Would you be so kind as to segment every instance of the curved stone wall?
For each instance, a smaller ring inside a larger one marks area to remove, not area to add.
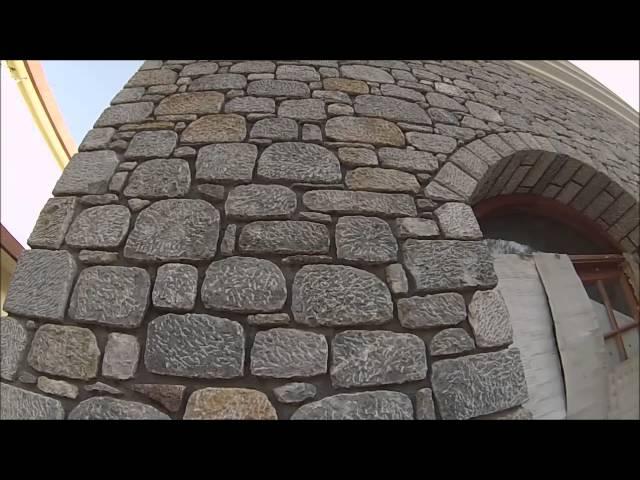
[[[504,301],[497,289],[493,262],[471,208],[476,201],[500,194],[529,193],[557,199],[592,219],[625,250],[638,251],[638,134],[633,128],[570,93],[515,68],[508,62],[458,61],[173,61],[146,61],[100,117],[61,176],[28,241],[32,249],[21,256],[3,308],[12,315],[0,321],[2,344],[2,418],[300,419],[409,419],[526,418],[527,388]]]

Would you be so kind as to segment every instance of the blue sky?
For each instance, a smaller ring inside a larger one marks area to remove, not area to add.
[[[69,130],[78,145],[102,112],[109,104],[112,99],[141,65],[142,61],[117,61],[42,61],[47,79]]]

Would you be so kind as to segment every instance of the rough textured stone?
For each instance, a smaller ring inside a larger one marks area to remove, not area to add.
[[[276,66],[274,62],[270,61],[246,61],[233,64],[230,68],[230,72],[235,73],[272,73],[276,71]]]
[[[228,257],[234,255],[236,248],[237,229],[237,225],[233,224],[229,224],[226,229],[222,240],[220,246],[220,252],[223,257]]]
[[[41,375],[37,380],[37,386],[39,390],[49,394],[73,399],[77,398],[79,392],[78,387],[65,381],[50,379]]]
[[[76,264],[72,256],[67,251],[27,250],[20,255],[8,289],[7,294],[3,308],[6,312],[21,316],[50,320],[63,320],[64,314],[72,285],[77,269]]]
[[[473,340],[465,330],[461,328],[450,328],[438,332],[432,339],[429,345],[429,353],[434,356],[456,354],[463,353],[474,349],[475,345]]]
[[[475,240],[482,239],[483,235],[481,231],[472,208],[468,205],[463,203],[445,203],[433,212],[439,223],[442,234],[446,239],[467,240]]]
[[[290,218],[296,209],[297,203],[296,195],[293,191],[286,187],[278,185],[244,185],[236,187],[229,193],[225,206],[225,212],[228,217],[245,220],[266,219],[281,219]]]
[[[205,75],[194,80],[190,83],[188,89],[190,92],[194,92],[212,90],[219,90],[242,89],[246,88],[247,82],[246,78],[242,75],[234,73],[219,73],[217,74]]]
[[[107,384],[100,382],[96,382],[89,385],[84,385],[84,390],[90,392],[95,392],[106,393],[112,395],[121,395],[122,391]]]
[[[337,265],[305,265],[297,272],[294,279],[292,291],[292,311],[295,322],[309,326],[332,326],[379,325],[389,322],[393,317],[393,305],[390,294],[385,284],[373,274],[353,267]]]
[[[384,70],[376,67],[361,65],[345,65],[340,67],[340,72],[344,77],[371,82],[384,83],[395,83],[395,81],[391,75]]]
[[[116,248],[122,244],[127,234],[129,227],[131,214],[127,207],[120,205],[106,205],[93,207],[86,209],[78,215],[69,229],[65,239],[67,245],[77,248]]]
[[[137,212],[139,211],[151,204],[151,201],[134,198],[135,199],[129,199],[128,201],[128,205],[132,212]]]
[[[247,318],[247,322],[249,325],[262,326],[279,326],[288,325],[290,322],[290,316],[286,313],[275,313],[271,314],[263,314],[249,315]]]
[[[121,171],[131,171],[135,169],[138,165],[139,164],[135,162],[131,162],[127,161],[128,162],[123,162],[118,165],[118,170]]]
[[[478,119],[496,123],[504,123],[504,121],[500,115],[492,108],[482,104],[470,101],[466,102],[466,106],[471,114]]]
[[[68,418],[71,420],[170,420],[169,416],[150,406],[142,403],[110,398],[111,397],[93,397],[79,403],[70,413]]]
[[[182,385],[152,384],[135,384],[130,387],[132,391],[139,393],[161,404],[166,409],[172,412],[177,412],[180,408],[186,387]]]
[[[120,193],[124,187],[128,176],[128,172],[118,172],[113,175],[110,182],[108,189],[112,192],[116,192]]]
[[[291,420],[413,420],[413,407],[410,398],[403,393],[386,391],[370,391],[358,393],[334,395],[302,406],[291,416]]]
[[[310,142],[321,142],[323,138],[321,129],[318,125],[310,124],[304,124],[302,130],[302,140]]]
[[[142,87],[154,85],[173,84],[177,81],[177,73],[169,69],[163,69],[147,70],[143,70],[136,72],[126,85],[126,87]]]
[[[323,80],[323,88],[330,91],[335,90],[355,95],[364,94],[369,94],[369,87],[364,81],[341,78],[327,78]]]
[[[295,255],[282,258],[282,263],[286,265],[295,265],[318,264],[328,264],[333,263],[333,257],[326,255]]]
[[[52,375],[84,380],[89,380],[97,375],[100,352],[94,335],[88,328],[47,324],[40,327],[35,333],[28,356],[28,363],[35,370]]]
[[[338,150],[338,156],[342,165],[349,167],[357,167],[378,166],[378,159],[375,152],[368,149],[363,148],[343,147]]]
[[[136,372],[138,364],[140,351],[140,346],[135,336],[117,333],[110,333],[107,342],[105,349],[102,366],[102,375],[106,377],[115,378],[121,380],[125,380],[133,377]]]
[[[97,265],[106,265],[114,263],[118,260],[118,252],[91,251],[93,250],[81,250],[78,255],[78,260],[84,264]]]
[[[190,92],[188,93],[178,93],[170,96],[161,101],[155,110],[154,115],[171,115],[194,114],[206,114],[219,113],[224,101],[224,94],[217,92]]]
[[[111,101],[111,105],[126,103],[138,102],[144,95],[146,90],[145,87],[134,87],[132,88],[125,88],[120,91],[116,95]]]
[[[273,263],[267,260],[243,257],[232,257],[227,259],[214,262],[207,268],[201,291],[202,300],[205,307],[216,310],[236,312],[273,312],[282,308],[287,298],[287,291],[285,279],[279,268]]]
[[[411,297],[397,300],[398,316],[401,325],[406,328],[413,329],[417,329],[452,325],[456,325],[465,320],[466,316],[466,309],[464,298],[459,293],[444,293],[440,294],[427,295],[423,297]]]
[[[277,413],[265,394],[256,390],[240,388],[205,388],[194,392],[189,398],[183,419],[188,420],[277,420]]]
[[[396,220],[396,236],[401,239],[410,238],[422,238],[420,239],[436,238],[439,234],[439,230],[435,221],[429,219],[419,218],[400,218]]]
[[[256,334],[251,352],[251,373],[256,376],[261,377],[289,378],[296,377],[309,377],[326,373],[328,356],[328,345],[324,335],[295,329],[281,328],[274,328],[267,331],[261,331]]]
[[[215,115],[206,115],[191,123],[181,134],[181,142],[192,143],[238,142],[244,140],[246,136],[246,123],[244,118],[235,114],[219,114]]]
[[[385,271],[385,275],[387,283],[391,291],[395,295],[400,295],[407,294],[409,289],[408,282],[405,271],[401,264],[393,264],[386,267]]]
[[[133,171],[126,187],[123,192],[126,197],[135,197],[155,199],[160,198],[180,197],[184,196],[189,192],[191,181],[191,174],[189,164],[186,160],[180,159],[157,159],[144,162]]]
[[[433,201],[442,202],[452,201],[457,202],[464,202],[466,198],[459,194],[452,191],[436,182],[437,181],[432,181],[425,187],[424,192],[425,196],[429,197],[428,200],[431,206],[430,210],[434,210],[437,205]]]
[[[502,296],[497,289],[486,291],[481,291],[475,292],[469,305],[469,322],[473,330],[476,340],[478,347],[494,347],[507,345],[513,342],[513,334],[511,324],[509,318],[509,312]]]
[[[198,273],[197,268],[191,265],[172,263],[174,264],[164,264],[157,269],[157,273],[152,295],[153,305],[157,308],[179,311],[188,311],[194,309],[197,291],[198,277]]]
[[[0,416],[0,420],[63,420],[66,414],[60,401],[40,394],[31,392],[5,383],[0,383]]]
[[[244,368],[245,346],[243,327],[237,322],[204,314],[166,314],[152,320],[148,327],[145,357],[145,367],[151,372],[162,375],[171,375],[200,378],[232,378],[242,376]]]
[[[250,135],[253,140],[255,138],[286,141],[298,139],[298,125],[295,120],[286,118],[266,118],[260,120],[255,123],[251,131]]]
[[[422,94],[414,90],[397,86],[395,85],[384,84],[380,86],[382,95],[390,96],[399,98],[415,102],[424,102],[425,98]]]
[[[327,227],[317,223],[301,221],[255,221],[244,226],[239,237],[239,246],[241,251],[247,253],[276,255],[289,254],[321,254],[328,253],[330,241]]]
[[[251,95],[269,97],[279,97],[302,98],[306,98],[310,97],[310,89],[306,84],[298,81],[269,79],[263,79],[250,82],[247,88],[247,94]]]
[[[469,201],[477,187],[477,181],[462,171],[452,163],[448,162],[443,166],[435,177],[435,181],[442,185],[455,194],[454,196],[465,201]]]
[[[180,76],[189,76],[204,75],[213,74],[217,72],[219,67],[217,63],[213,62],[197,62],[192,64],[187,65],[180,71]]]
[[[155,202],[139,214],[134,227],[127,240],[124,250],[125,257],[139,260],[154,261],[184,261],[209,259],[215,256],[219,232],[220,214],[210,203],[201,200],[173,199]]]
[[[272,145],[266,148],[258,160],[257,175],[263,178],[271,180],[309,182],[307,183],[333,183],[342,181],[342,176],[338,159],[331,151],[319,145],[296,142],[286,142]]]
[[[116,105],[106,108],[95,123],[94,127],[99,127],[120,126],[126,124],[141,122],[147,119],[151,114],[154,108],[154,102],[139,102],[135,103],[129,103]]]
[[[316,387],[312,384],[306,383],[295,382],[293,383],[289,383],[276,388],[273,391],[275,397],[280,403],[291,404],[301,403],[306,400],[315,398],[317,391]]]
[[[53,190],[54,196],[71,195],[96,194],[107,193],[109,181],[115,172],[119,162],[115,152],[108,150],[90,152],[81,152],[74,155],[68,163]]]
[[[392,384],[399,384],[426,378],[427,372],[426,350],[424,342],[417,336],[410,334],[381,331],[346,331],[336,335],[332,341],[331,378],[333,386],[343,388],[373,386]]]
[[[224,200],[225,194],[225,188],[221,185],[203,184],[197,186],[197,191],[201,193],[204,197],[210,201],[215,202],[219,202]]]
[[[500,412],[476,418],[473,420],[533,420],[533,416],[531,412],[525,408],[521,407],[516,408],[505,412]]]
[[[82,205],[93,206],[105,205],[118,203],[119,201],[118,195],[111,193],[105,193],[107,194],[93,195],[85,195],[80,197],[79,201]]]
[[[404,263],[415,282],[417,292],[435,292],[469,288],[493,288],[497,283],[497,277],[493,268],[493,261],[488,249],[484,242],[474,241],[465,242],[441,240],[418,240],[410,239],[405,241],[402,247]]]
[[[105,128],[96,128],[89,131],[85,136],[78,148],[79,151],[85,151],[106,149],[116,131],[113,127],[107,127]]]
[[[361,167],[347,172],[345,179],[345,183],[348,188],[352,190],[361,190],[385,192],[398,192],[417,193],[420,189],[420,185],[414,175],[401,171],[389,169],[365,167]]]
[[[270,98],[247,96],[237,97],[232,99],[225,104],[225,113],[275,113],[275,103],[274,99]]]
[[[328,120],[325,125],[325,133],[328,138],[334,140],[348,142],[356,142],[369,143],[374,145],[405,146],[405,140],[402,131],[394,124],[388,121],[382,119],[344,116],[345,117],[334,117]]]
[[[35,226],[27,241],[28,245],[33,248],[42,248],[59,249],[64,241],[64,237],[71,222],[77,206],[77,201],[75,197],[49,198],[40,213]]]
[[[427,92],[426,95],[426,99],[430,106],[451,110],[458,111],[466,111],[465,107],[457,101],[450,97],[441,93],[433,92]]]
[[[391,148],[385,147],[378,151],[381,166],[388,168],[393,168],[410,172],[419,173],[432,173],[438,170],[438,162],[434,155],[429,153],[420,151]]]
[[[417,420],[436,420],[436,416],[434,403],[432,394],[432,390],[428,388],[424,388],[417,391],[415,396],[416,400],[416,410],[415,412]]]
[[[350,105],[352,101],[348,94],[344,92],[339,91],[321,90],[314,90],[312,94],[312,98],[318,98],[330,102],[349,104]]]
[[[356,113],[363,116],[378,117],[394,121],[400,121],[419,124],[430,124],[431,120],[426,113],[420,106],[413,102],[377,95],[361,95],[356,97],[354,107]]]
[[[432,369],[432,387],[443,419],[466,419],[496,412],[520,405],[528,399],[527,387],[518,348],[512,348],[495,352],[478,354],[434,362]]]
[[[146,311],[149,297],[150,279],[147,271],[137,267],[105,266],[96,266],[86,268],[80,273],[71,298],[68,315],[72,320],[89,323],[94,323],[125,328],[134,328],[140,325]]]
[[[360,216],[341,217],[337,222],[335,235],[337,258],[351,262],[369,264],[386,263],[396,261],[398,249],[396,241],[388,224],[383,219]]]
[[[11,380],[15,379],[20,363],[21,363],[28,345],[28,333],[22,322],[10,317],[0,317],[0,378],[7,380]]]
[[[245,182],[251,182],[257,154],[257,146],[247,143],[232,143],[228,144],[216,144],[206,146],[200,149],[196,162],[196,179],[206,181],[217,181],[226,183]]]
[[[436,153],[443,153],[447,154],[452,152],[456,147],[457,143],[455,139],[450,137],[436,134],[423,133],[417,132],[410,132],[406,134],[408,142],[420,150]]]
[[[124,156],[128,160],[140,160],[156,158],[168,158],[174,150],[177,142],[177,135],[174,131],[168,130],[156,130],[152,131],[143,131],[135,134],[128,146]]]
[[[286,100],[280,103],[278,110],[278,116],[283,117],[290,118],[301,121],[320,121],[327,118],[324,101],[317,99],[304,99],[300,100]]]
[[[378,215],[384,217],[416,216],[417,212],[412,197],[404,194],[391,194],[371,192],[331,190],[317,190],[308,192],[303,195],[303,204],[309,209],[327,213],[348,214]]]
[[[295,65],[279,65],[276,71],[276,78],[283,80],[296,80],[304,82],[312,82],[321,80],[320,74],[316,70],[315,68],[309,66]]]

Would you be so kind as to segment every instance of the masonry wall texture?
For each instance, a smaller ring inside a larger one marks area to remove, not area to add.
[[[497,418],[528,418],[520,407],[528,396],[519,351],[513,347],[509,318],[497,286],[493,263],[471,208],[476,201],[496,195],[528,193],[556,199],[593,220],[628,252],[638,252],[638,131],[570,92],[521,71],[506,61],[236,61],[152,60],[145,63],[97,120],[59,180],[28,242],[34,249],[21,256],[3,308],[11,315],[0,322],[2,349],[1,418],[142,419],[464,419],[493,415]]]

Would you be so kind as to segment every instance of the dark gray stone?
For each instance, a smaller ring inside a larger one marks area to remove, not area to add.
[[[242,89],[246,88],[247,82],[246,77],[242,75],[234,73],[222,73],[218,74],[213,74],[200,77],[192,81],[189,85],[188,89],[190,92],[194,92],[210,90],[219,90]]]
[[[228,217],[244,220],[267,219],[283,219],[290,218],[296,209],[297,203],[295,192],[286,187],[279,185],[259,185],[255,184],[235,187],[229,194],[225,206],[225,212]]]
[[[40,248],[59,249],[64,241],[64,237],[70,225],[77,206],[77,199],[73,197],[49,198],[40,213],[35,226],[27,241],[28,245],[33,248]]]
[[[448,328],[437,333],[432,339],[429,345],[429,351],[432,356],[458,354],[473,350],[475,347],[474,341],[464,329],[460,328]]]
[[[145,162],[138,166],[132,173],[126,188],[123,193],[127,197],[136,197],[153,199],[160,198],[182,197],[186,195],[189,191],[191,183],[191,174],[189,164],[186,160],[180,159],[153,159]]]
[[[126,124],[141,122],[147,119],[151,114],[154,108],[154,102],[139,102],[135,103],[130,103],[111,106],[104,110],[94,125],[95,128],[99,127],[120,126]]]
[[[413,102],[377,95],[361,95],[356,97],[354,105],[355,111],[360,115],[372,117],[379,117],[393,121],[400,121],[419,124],[430,124],[431,120],[426,113],[420,106]]]
[[[131,88],[125,88],[118,92],[115,96],[110,103],[112,105],[137,102],[144,96],[146,90],[145,87],[135,87]]]
[[[108,150],[102,150],[91,152],[81,152],[74,155],[68,163],[53,190],[54,196],[73,195],[96,194],[107,193],[109,181],[115,172],[119,162],[115,152]]]
[[[89,385],[85,385],[84,388],[85,391],[92,392],[106,393],[112,395],[122,395],[122,391],[107,384],[100,382],[96,382]]]
[[[534,420],[532,413],[528,409],[521,407],[516,408],[505,412],[499,412],[492,414],[480,417],[474,418],[474,420]]]
[[[333,257],[326,255],[294,255],[292,256],[284,257],[281,262],[286,265],[295,265],[318,264],[329,264],[333,263]]]
[[[186,143],[197,143],[236,142],[242,142],[246,137],[247,132],[245,119],[241,116],[236,114],[219,114],[215,115],[206,115],[191,123],[181,134],[181,142]]]
[[[358,142],[384,146],[396,146],[401,147],[405,145],[405,139],[401,129],[394,124],[384,119],[344,116],[330,118],[325,125],[325,135],[332,140],[347,142]]]
[[[201,290],[202,300],[205,308],[223,311],[250,313],[255,312],[274,312],[282,308],[287,298],[287,291],[285,279],[279,268],[273,263],[264,259],[241,257],[233,257],[213,262],[207,269]]]
[[[424,102],[425,98],[422,94],[414,90],[406,88],[400,87],[396,85],[383,84],[381,87],[381,93],[386,96],[395,97],[414,102]]]
[[[203,181],[217,181],[226,183],[241,182],[250,182],[252,179],[254,167],[258,151],[256,146],[248,143],[231,143],[227,144],[217,144],[205,146],[199,150],[196,162],[196,179]]]
[[[378,215],[384,217],[393,217],[414,216],[418,214],[412,197],[405,194],[392,194],[372,192],[331,190],[316,190],[307,192],[303,196],[303,203],[307,209],[328,213],[347,214]]]
[[[281,328],[274,328],[269,330],[256,333],[251,353],[251,374],[260,377],[286,378],[299,377],[309,377],[323,374],[327,372],[328,350],[328,345],[324,335],[295,329]]]
[[[67,245],[76,248],[117,248],[122,244],[127,234],[129,227],[131,214],[127,207],[120,205],[108,205],[104,206],[98,206],[89,208],[83,211],[78,215],[69,229],[65,239]]]
[[[208,200],[212,202],[219,202],[224,200],[225,194],[225,190],[224,186],[220,185],[207,184],[197,185],[197,190]]]
[[[141,324],[148,305],[150,285],[150,279],[147,271],[137,267],[107,266],[95,266],[86,268],[80,273],[71,298],[68,314],[72,320],[88,323],[95,323],[123,328],[136,328]]]
[[[79,403],[69,414],[69,420],[170,420],[169,416],[150,406],[142,403],[122,400],[108,397],[93,397]]]
[[[135,134],[123,156],[129,160],[140,160],[158,158],[168,158],[176,147],[178,135],[173,131],[169,130],[156,130],[152,131],[143,131]]]
[[[338,150],[338,156],[342,165],[349,167],[357,167],[378,166],[378,159],[374,151],[364,148],[343,147]]]
[[[31,317],[46,320],[56,320],[61,321],[64,317],[65,310],[77,268],[73,258],[67,251],[27,250],[20,255],[8,289],[3,309],[7,312],[19,316]]]
[[[114,263],[118,260],[118,252],[110,252],[87,250],[81,250],[78,255],[78,260],[83,263],[91,265],[108,265]]]
[[[236,247],[237,230],[237,226],[234,224],[229,224],[226,229],[222,240],[220,246],[220,252],[223,257],[228,257],[234,255]]]
[[[285,313],[274,313],[272,314],[263,314],[247,315],[247,322],[249,325],[262,326],[282,326],[290,324],[290,319],[289,314]]]
[[[349,262],[367,264],[377,264],[397,261],[398,245],[389,226],[383,219],[360,216],[340,217],[337,223],[335,233],[336,249],[338,258]]]
[[[471,114],[478,119],[496,123],[504,123],[504,121],[500,115],[492,108],[482,104],[470,101],[466,102],[466,106]]]
[[[417,420],[436,420],[435,408],[432,394],[432,390],[428,388],[424,388],[416,391],[416,412],[415,410]]]
[[[381,166],[416,173],[432,173],[438,171],[438,162],[434,155],[427,152],[384,147],[378,151]]]
[[[145,357],[145,366],[149,371],[157,374],[199,378],[232,378],[242,376],[244,368],[245,346],[243,327],[237,322],[204,314],[188,314],[184,315],[166,314],[151,321],[148,327]]]
[[[436,153],[443,153],[447,154],[453,152],[457,145],[457,143],[455,139],[451,137],[435,134],[415,132],[410,132],[406,134],[408,142],[420,150]]]
[[[194,309],[197,292],[198,278],[198,273],[197,268],[191,265],[171,263],[162,265],[157,269],[157,273],[152,295],[153,304],[155,307],[177,311],[188,311]]]
[[[251,130],[250,135],[252,139],[256,138],[285,141],[298,139],[298,125],[295,120],[287,118],[264,118],[256,122]]]
[[[107,194],[93,195],[85,195],[79,198],[79,202],[84,205],[91,206],[97,206],[102,205],[115,204],[119,203],[118,195],[111,193],[105,193]]]
[[[436,292],[470,288],[493,288],[497,283],[497,277],[494,270],[492,257],[484,242],[476,241],[421,240],[409,239],[405,241],[402,247],[405,266],[413,278],[418,292]]]
[[[426,95],[426,99],[430,106],[451,110],[457,111],[461,111],[465,112],[466,108],[461,104],[457,101],[450,97],[441,93],[433,92],[427,92]]]
[[[334,387],[345,388],[398,384],[424,379],[427,375],[426,347],[423,341],[418,337],[411,334],[382,331],[358,331],[352,330],[337,334],[332,341],[331,356],[331,380]]]
[[[464,298],[459,293],[441,293],[422,297],[416,296],[397,300],[398,316],[401,325],[406,328],[412,329],[416,329],[445,326],[456,325],[465,320],[466,316],[466,308]]]
[[[371,391],[358,393],[334,395],[302,406],[291,416],[291,420],[413,420],[413,408],[411,400],[408,396],[400,392],[380,391]]]
[[[65,411],[60,401],[40,394],[31,392],[5,383],[0,383],[0,416],[0,420],[63,420],[65,416]]]
[[[71,326],[47,324],[40,327],[35,333],[28,356],[28,363],[35,370],[52,375],[82,380],[88,380],[96,377],[98,370],[98,365],[100,354],[95,335],[89,329]]]
[[[118,333],[109,333],[102,364],[102,376],[113,378],[120,380],[125,380],[134,377],[137,369],[140,351],[140,346],[135,336]]]
[[[318,125],[310,124],[304,124],[302,128],[302,140],[310,142],[321,142],[323,138],[321,129]]]
[[[438,237],[439,233],[438,227],[435,221],[429,219],[419,218],[400,218],[396,220],[396,235],[399,239],[412,238],[416,238],[425,239]]]
[[[247,88],[247,94],[256,96],[273,97],[307,98],[310,97],[310,89],[306,84],[298,81],[286,80],[263,79],[250,82]]]
[[[173,199],[158,201],[143,210],[138,216],[134,227],[128,238],[124,248],[124,257],[132,259],[150,261],[185,261],[210,259],[215,256],[219,232],[220,214],[211,204],[202,200]]]
[[[472,208],[468,205],[463,203],[445,203],[435,210],[434,213],[438,221],[443,237],[447,239],[464,240],[477,240],[482,239],[483,235],[481,231]]]
[[[7,380],[14,380],[28,344],[28,332],[22,322],[10,317],[6,316],[0,318],[0,378]]]
[[[239,237],[239,250],[246,253],[276,255],[289,254],[321,254],[328,253],[330,241],[327,227],[317,223],[301,221],[255,221],[244,226]]]
[[[518,348],[512,348],[495,352],[478,354],[434,362],[432,369],[432,387],[443,419],[453,419],[460,420],[493,413],[520,405],[526,401],[528,397],[526,382]]]
[[[303,401],[315,398],[317,391],[316,387],[313,384],[297,382],[289,383],[276,388],[273,391],[275,397],[280,403],[291,404],[301,403]]]
[[[312,97],[324,100],[328,102],[343,103],[351,105],[352,101],[348,94],[344,92],[339,91],[319,90],[313,90]]]
[[[386,267],[385,272],[385,277],[388,285],[391,291],[394,295],[407,294],[409,289],[408,282],[405,271],[401,264],[393,264]]]
[[[79,151],[85,151],[106,149],[111,141],[112,138],[116,131],[113,127],[106,127],[104,128],[96,128],[89,131],[85,136],[78,148]]]
[[[469,322],[473,330],[477,345],[480,347],[496,347],[510,344],[513,340],[513,334],[508,310],[505,302],[501,294],[497,289],[486,291],[481,291],[475,292],[469,305]]]
[[[139,211],[151,204],[151,201],[134,198],[135,199],[129,199],[128,201],[128,205],[132,212],[137,212]]]
[[[352,267],[339,265],[305,265],[297,272],[294,279],[292,291],[292,313],[296,322],[308,326],[330,326],[379,325],[389,322],[393,317],[393,304],[389,291],[384,283],[372,273]]]
[[[128,176],[128,172],[117,172],[112,177],[108,187],[109,191],[114,192],[120,193],[124,187]]]
[[[152,384],[135,384],[130,387],[132,391],[139,393],[161,404],[166,409],[172,412],[177,412],[181,406],[186,387],[182,385]]]
[[[297,142],[286,142],[272,145],[266,148],[258,160],[257,175],[268,180],[291,181],[326,184],[340,182],[342,178],[339,161],[331,151],[319,145]]]

